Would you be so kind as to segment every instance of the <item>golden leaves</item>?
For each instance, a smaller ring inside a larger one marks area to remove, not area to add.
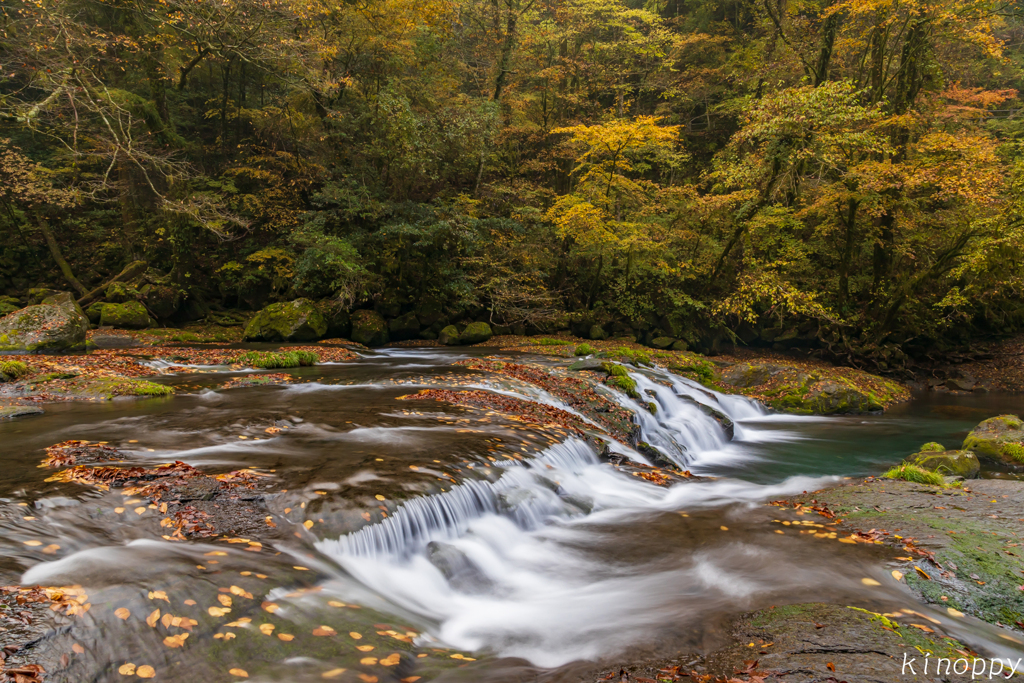
[[[278,633],[277,636],[280,640],[287,642],[294,640],[295,635],[284,633]]]
[[[896,581],[901,581],[904,575],[900,571],[896,570],[892,570],[891,574]]]
[[[225,607],[232,607],[232,598],[228,595],[222,594],[217,595],[217,600]]]
[[[332,679],[337,677],[344,673],[347,670],[343,668],[338,668],[326,671],[321,674],[321,677],[325,679]]]
[[[248,678],[249,674],[243,669],[239,668],[231,668],[228,673],[234,676],[244,678]]]
[[[353,631],[353,632],[348,633],[350,637],[356,640],[362,639],[362,634]]]
[[[150,591],[148,594],[148,598],[151,600],[163,600],[168,603],[170,602],[166,592],[162,591]]]
[[[375,665],[377,664],[378,660],[376,657],[367,657],[360,659],[360,664],[368,666]]]
[[[163,641],[164,645],[170,648],[176,648],[181,647],[185,644],[185,640],[189,637],[188,633],[174,635],[165,637]]]
[[[313,635],[318,636],[333,636],[337,633],[334,629],[326,625],[322,625],[312,630]]]
[[[128,663],[121,665],[118,669],[118,674],[126,676],[131,676],[135,675],[136,667],[133,663]]]
[[[379,664],[390,667],[391,666],[397,666],[400,662],[400,653],[394,653],[386,657],[379,660]]]
[[[362,652],[368,652],[373,650],[376,648],[372,645],[359,645],[361,646],[356,646],[356,649]]]
[[[264,623],[258,627],[260,632],[265,635],[272,635],[276,625],[268,623]]]
[[[115,616],[123,620],[127,620],[130,616],[130,611],[126,608],[122,607],[118,608],[114,611]]]
[[[161,613],[160,609],[156,609],[146,618],[146,622],[151,628],[155,628],[158,621],[160,617]]]
[[[261,608],[268,612],[272,614],[276,612],[280,607],[275,603],[266,601],[261,604]]]
[[[231,611],[230,608],[212,606],[207,609],[209,615],[215,617],[221,617],[227,614]]]
[[[137,668],[136,672],[136,676],[146,679],[155,677],[156,673],[154,667],[147,665],[142,665]]]

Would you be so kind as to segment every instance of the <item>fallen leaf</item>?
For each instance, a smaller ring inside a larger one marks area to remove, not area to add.
[[[919,567],[915,565],[915,570],[926,580],[931,580],[931,578],[924,570]]]
[[[868,586],[880,586],[881,584],[877,581],[871,578],[862,578],[861,581],[862,584]]]
[[[369,666],[370,665],[376,665],[379,660],[375,657],[367,657],[360,660],[360,664]]]
[[[130,612],[127,608],[121,607],[114,611],[115,616],[123,620],[127,620],[130,616]]]
[[[43,542],[36,540],[31,540],[27,541],[24,541],[23,544],[32,547],[41,546]]]
[[[385,666],[397,666],[400,662],[400,653],[394,653],[386,657],[379,660],[379,664]]]
[[[361,645],[356,647],[356,649],[363,652],[367,652],[371,651],[376,648],[373,647],[375,646],[369,645]]]
[[[362,673],[357,676],[366,683],[378,683],[378,677],[371,675]]]
[[[131,676],[135,675],[136,668],[133,663],[127,663],[120,666],[118,670],[118,673],[125,676]]]
[[[161,614],[160,609],[156,609],[146,618],[146,622],[150,627],[155,628]]]
[[[345,603],[338,601],[333,600],[328,602],[329,607],[330,606],[337,607],[345,607],[347,603]]]
[[[893,570],[891,573],[893,577],[896,581],[900,581],[904,577],[903,573],[897,570]]]
[[[285,633],[278,633],[277,636],[280,640],[287,642],[294,640],[294,635]]]
[[[314,526],[314,522],[311,520],[307,520],[303,522],[303,525],[307,530],[312,528]]]
[[[165,591],[150,591],[148,594],[148,598],[152,600],[163,600],[169,603],[169,599]]]
[[[412,676],[401,679],[401,683],[415,683],[421,679],[421,677],[419,676]]]
[[[951,616],[958,617],[963,617],[964,613],[952,607],[947,607],[947,611]]]
[[[280,609],[278,605],[272,602],[263,602],[261,605],[262,608],[269,613],[273,613]]]
[[[259,631],[265,635],[272,635],[276,625],[265,623],[259,626]]]
[[[339,676],[347,670],[343,668],[336,668],[322,673],[321,677],[325,679],[331,679],[335,678]]]
[[[384,501],[385,499],[385,497],[384,496],[380,494],[376,494],[374,498],[380,501]]]
[[[244,678],[248,678],[248,673],[244,670],[240,668],[233,668],[229,670],[229,674],[239,677]]]
[[[223,594],[219,594],[217,597],[218,601],[225,607],[232,607],[232,600],[230,596]]]
[[[919,624],[908,624],[911,626],[919,629],[925,632],[930,633],[934,633],[934,630],[928,626]]]
[[[325,625],[321,625],[320,627],[313,629],[312,633],[316,636],[331,636],[336,635],[336,631],[332,628]]]
[[[835,663],[829,662],[825,665],[830,671],[834,673],[836,670],[834,664]]]
[[[163,641],[166,647],[175,648],[182,647],[189,636],[188,632],[176,635],[166,637]]]
[[[356,640],[362,639],[363,635],[357,632],[350,632],[349,635],[352,638]]]
[[[210,615],[216,617],[221,617],[230,612],[231,611],[229,608],[225,608],[212,606],[207,610]]]
[[[77,643],[73,643],[72,646],[72,651],[76,653],[77,654],[82,654],[86,651],[85,650],[83,646]]]

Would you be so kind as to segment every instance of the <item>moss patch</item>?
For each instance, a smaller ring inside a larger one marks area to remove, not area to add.
[[[894,479],[900,479],[906,481],[946,488],[944,477],[936,472],[929,471],[915,465],[907,463],[902,463],[891,468],[882,475],[883,478]]]
[[[290,368],[315,365],[318,361],[318,354],[308,351],[266,352],[250,351],[231,358],[230,363],[265,369]]]

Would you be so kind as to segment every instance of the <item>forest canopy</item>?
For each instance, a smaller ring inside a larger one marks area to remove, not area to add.
[[[670,336],[706,352],[723,342],[808,347],[833,357],[867,360],[880,368],[1019,329],[1024,321],[1021,254],[1024,241],[1024,157],[1021,153],[1021,7],[991,0],[14,0],[4,0],[0,49],[0,289],[16,297],[37,286],[87,293],[132,262],[146,262],[149,281],[175,293],[161,315],[172,323],[304,297],[386,312],[386,318],[430,307],[451,322],[481,320],[524,331],[572,330],[585,337],[596,324],[612,335]]]

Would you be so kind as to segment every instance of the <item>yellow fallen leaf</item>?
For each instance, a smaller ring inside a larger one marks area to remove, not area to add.
[[[914,566],[915,570],[925,579],[927,580],[931,580],[931,578],[924,570],[917,566]]]
[[[379,664],[386,666],[397,666],[400,662],[400,653],[393,653],[387,657],[379,660]]]
[[[301,571],[308,571],[308,568],[303,566],[293,566],[293,569]]]
[[[361,646],[357,646],[357,650],[364,652],[368,652],[373,650],[375,646],[369,645],[359,645]]]
[[[210,552],[204,553],[204,556],[226,556],[227,554],[226,552],[222,551],[212,551]]]
[[[952,616],[960,618],[964,617],[964,613],[952,607],[947,607],[947,612]]]
[[[115,507],[114,509],[115,513],[120,514],[121,514],[125,511],[125,507]]]
[[[230,596],[225,594],[219,594],[217,597],[218,600],[223,606],[228,607],[232,606],[232,600]]]
[[[384,501],[385,499],[385,497],[384,496],[380,494],[376,494],[375,497],[376,499],[380,501]]]
[[[130,616],[130,612],[127,608],[121,607],[114,611],[115,616],[123,620],[127,620]]]
[[[904,577],[903,573],[897,570],[892,570],[891,574],[896,581],[900,581]]]
[[[36,540],[32,540],[28,541],[24,541],[23,544],[32,547],[41,546],[43,542]]]
[[[148,598],[152,600],[163,600],[169,603],[169,599],[165,591],[150,591],[148,594]]]
[[[43,548],[42,551],[45,554],[55,554],[60,548],[60,546],[56,544],[50,544]]]
[[[401,683],[415,683],[421,679],[421,677],[419,676],[412,676],[401,679]]]
[[[174,648],[182,647],[189,636],[189,634],[187,633],[186,633],[165,637],[163,641],[167,647]]]
[[[360,660],[360,664],[369,666],[370,665],[376,665],[379,660],[375,657],[367,657]]]
[[[240,668],[233,668],[229,670],[229,674],[239,677],[244,678],[248,678],[248,673],[244,670]]]
[[[338,601],[333,600],[328,602],[329,607],[330,606],[337,607],[345,607],[347,603],[345,603]]]
[[[165,613],[161,619],[161,622],[164,628],[169,628],[172,624],[174,619],[173,615],[169,613]]]
[[[934,630],[928,626],[920,624],[908,624],[911,626],[919,629],[925,632],[930,633],[934,633]]]
[[[210,615],[216,617],[221,617],[230,612],[231,610],[228,608],[223,608],[214,606],[210,606],[207,611]]]
[[[362,673],[357,676],[365,683],[378,683],[378,678],[375,676],[363,673]]]
[[[133,663],[127,663],[120,666],[118,670],[118,673],[125,676],[131,676],[135,675],[136,668]]]
[[[198,603],[195,600],[191,599],[186,599],[184,602],[185,605],[194,606]]]
[[[303,525],[307,530],[312,528],[314,526],[314,522],[311,520],[307,520],[303,522]]]
[[[862,584],[868,586],[880,586],[880,583],[874,579],[870,578],[862,578],[861,581]]]
[[[278,633],[277,636],[280,640],[287,642],[294,640],[294,635],[285,633]]]
[[[84,647],[78,643],[72,643],[72,651],[78,654],[83,654],[85,651]]]
[[[155,609],[146,619],[146,624],[154,629],[160,617],[161,613],[160,609]]]
[[[720,530],[724,531],[728,531],[729,530],[727,526],[720,526]]]
[[[138,515],[142,516],[140,515],[144,514],[147,508],[143,506],[139,506],[134,509],[134,512]]]
[[[265,635],[271,635],[275,629],[275,625],[267,623],[259,625],[259,631]]]
[[[349,635],[352,638],[356,640],[362,639],[363,635],[357,632],[350,632]]]
[[[252,594],[238,586],[232,585],[229,589],[231,594],[236,595],[234,596],[244,597],[249,599],[253,598]]]
[[[343,668],[336,668],[322,673],[321,677],[325,679],[332,679],[337,677],[344,673],[347,670]]]
[[[273,613],[280,609],[278,605],[272,602],[263,602],[261,605],[262,608],[269,613]]]
[[[312,633],[316,636],[332,636],[336,634],[336,631],[332,628],[325,625],[321,625],[320,627],[313,629]]]

